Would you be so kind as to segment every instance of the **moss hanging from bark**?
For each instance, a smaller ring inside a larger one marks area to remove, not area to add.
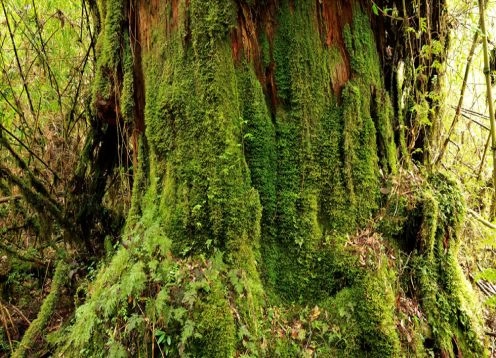
[[[94,102],[101,101],[114,101],[116,93],[114,87],[117,83],[118,72],[122,64],[121,45],[123,42],[123,33],[126,31],[125,26],[125,16],[124,11],[126,2],[123,0],[111,0],[107,1],[99,2],[99,11],[102,17],[102,32],[97,43],[97,49],[99,54],[97,64],[97,68],[93,94]]]
[[[264,219],[266,210],[271,222],[263,221],[269,228],[262,228],[262,243],[267,281],[278,294],[289,300],[305,300],[335,293],[341,287],[334,283],[333,274],[325,275],[317,261],[328,262],[322,266],[335,266],[332,254],[322,253],[321,249],[327,235],[347,233],[364,224],[378,207],[379,187],[379,154],[385,172],[394,172],[397,166],[391,123],[391,112],[380,112],[373,109],[379,106],[391,108],[382,86],[379,59],[367,16],[362,13],[359,7],[355,7],[352,23],[343,30],[343,37],[352,58],[352,80],[346,84],[340,96],[336,98],[333,84],[336,74],[335,69],[347,60],[339,49],[322,42],[317,19],[317,4],[305,2],[282,2],[279,7],[277,26],[269,53],[273,54],[278,102],[273,122],[275,138],[251,138],[246,142],[261,143],[276,149],[275,166],[268,165],[264,172],[272,171],[265,181],[275,176],[275,181],[259,186],[254,176],[258,175],[259,163],[252,173],[255,188],[260,192]],[[246,153],[249,164],[257,161],[248,144]],[[252,113],[246,113],[248,123],[257,123],[258,119],[249,117]],[[268,113],[263,107],[255,113]],[[381,153],[377,148],[377,142],[381,143]],[[275,195],[271,192],[275,185]]]

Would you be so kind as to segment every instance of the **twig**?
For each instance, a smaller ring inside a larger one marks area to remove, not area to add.
[[[490,131],[490,127],[489,127],[483,123],[478,121],[479,120],[474,119],[468,115],[463,113],[462,112],[461,116],[471,121],[479,126],[484,129]],[[448,138],[449,141],[452,141],[450,140],[452,139]]]
[[[1,308],[4,313],[0,314],[1,321],[8,339],[9,344],[11,352],[13,351],[13,346],[12,341],[8,327],[8,323],[4,315],[5,313],[9,318],[11,322],[12,322],[9,311],[5,308],[3,304],[0,303]],[[12,327],[16,327],[13,324],[12,325]]]
[[[23,82],[23,85],[28,101],[31,112],[34,118],[36,118],[33,104],[29,90],[27,85],[27,81],[23,71],[17,50],[17,48],[14,37],[8,17],[5,5],[3,0],[1,2],[7,28],[10,36],[17,65],[18,66],[19,74]]]
[[[35,158],[42,164],[54,175],[55,179],[56,179],[60,181],[60,179],[56,172],[41,158],[32,151],[29,147],[29,146],[25,144],[16,136],[0,123],[0,138],[1,136],[1,132],[3,131],[5,132],[16,141]],[[1,141],[0,144],[2,144]]]
[[[3,251],[11,256],[16,258],[22,261],[29,262],[35,265],[40,268],[42,268],[46,266],[46,264],[42,262],[42,261],[35,257],[24,256],[24,255],[20,253],[20,250],[16,250],[15,248],[8,247],[10,246],[1,242],[0,243],[0,250]]]
[[[10,169],[0,164],[0,177],[5,179],[12,184],[18,187],[29,204],[38,212],[42,214],[50,213],[55,220],[65,229],[74,236],[74,225],[65,218],[63,214],[63,210],[59,204],[48,193],[42,184],[28,172],[29,178],[33,187],[34,188],[29,187],[26,183],[11,172]]]
[[[477,180],[479,180],[481,176],[483,168],[484,168],[485,160],[487,152],[491,138],[491,133],[489,133],[484,149],[479,169],[477,176]]]
[[[477,220],[486,226],[492,229],[496,230],[496,225],[495,225],[481,217],[480,215],[473,210],[471,209],[467,209],[467,212],[470,214]]]
[[[490,119],[489,116],[486,115],[476,111],[466,108],[465,108],[460,109],[464,112],[468,113],[468,114],[472,115],[488,120]],[[452,106],[450,107],[454,108],[456,107]]]
[[[22,198],[22,195],[12,195],[14,196],[2,197],[0,199],[0,204],[7,203],[11,201],[18,200]]]
[[[467,62],[465,68],[465,72],[463,80],[458,103],[456,108],[455,115],[448,131],[447,136],[442,146],[439,154],[435,162],[435,166],[441,161],[444,155],[451,136],[458,121],[460,117],[461,112],[465,93],[468,81],[468,78],[473,57],[477,44],[479,36],[479,31],[475,31],[472,44],[469,54],[467,58]]]
[[[24,319],[29,326],[31,324],[31,322],[23,313],[20,309],[15,306],[11,304],[10,303],[9,308],[17,312],[20,316],[20,317]]]
[[[492,174],[494,188],[496,188],[496,132],[495,115],[493,107],[492,90],[489,59],[487,34],[485,22],[485,5],[484,0],[479,0],[479,5],[480,25],[482,36],[483,44],[484,66],[484,73],[486,82],[488,107],[490,120],[491,134],[491,148],[493,156],[493,176]],[[494,218],[496,210],[496,190],[491,203],[490,217]]]

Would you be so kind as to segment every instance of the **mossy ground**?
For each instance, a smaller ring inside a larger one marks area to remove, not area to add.
[[[381,175],[399,172],[392,125],[392,107],[381,78],[379,58],[368,16],[357,6],[353,8],[353,22],[343,29],[343,38],[350,56],[352,76],[338,98],[331,87],[335,64],[346,60],[336,48],[323,45],[318,28],[316,2],[280,1],[274,35],[262,34],[263,66],[275,66],[276,105],[269,104],[252,59],[233,60],[230,33],[236,25],[236,4],[228,0],[190,0],[155,16],[166,19],[177,11],[174,30],[165,32],[165,21],[153,25],[150,50],[143,53],[146,94],[146,132],[141,141],[139,165],[134,183],[134,198],[122,244],[89,287],[87,301],[77,309],[74,323],[60,333],[59,352],[67,356],[130,356],[154,354],[213,357],[254,356],[344,356],[397,357],[407,354],[421,356],[430,348],[454,353],[453,338],[467,355],[482,353],[468,303],[463,300],[462,276],[456,263],[456,238],[444,256],[444,236],[454,237],[459,221],[447,219],[461,210],[453,185],[440,180],[419,201],[426,221],[420,226],[422,249],[417,253],[413,271],[420,286],[422,308],[428,320],[415,322],[408,327],[431,327],[431,332],[408,341],[400,338],[403,313],[397,306],[402,293],[399,263],[392,258],[402,254],[373,230],[350,237],[360,227],[370,227],[380,204]],[[120,0],[109,0],[104,12],[107,23],[103,31],[104,56],[122,56],[121,52],[107,49],[116,33],[111,31],[121,10]],[[102,60],[99,68],[122,62],[123,69],[130,69],[125,50],[123,59]],[[432,338],[437,346],[424,348],[422,338]],[[124,88],[130,92],[134,88],[124,73]],[[132,106],[124,105],[123,114],[132,115]],[[97,91],[107,91],[97,80]]]

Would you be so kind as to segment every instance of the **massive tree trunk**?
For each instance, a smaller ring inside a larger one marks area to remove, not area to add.
[[[385,357],[434,353],[442,356],[483,355],[480,328],[468,287],[457,264],[458,228],[463,216],[463,204],[455,184],[440,174],[424,180],[410,173],[413,184],[403,183],[391,189],[385,178],[399,176],[400,161],[409,166],[408,147],[427,150],[424,159],[428,161],[435,124],[427,125],[419,108],[436,108],[431,98],[419,104],[416,90],[435,91],[438,68],[429,67],[443,52],[444,1],[422,1],[420,7],[400,1],[378,2],[379,8],[394,8],[392,17],[374,16],[371,2],[354,0],[238,0],[105,0],[98,7],[102,25],[94,100],[95,114],[108,125],[126,125],[134,146],[135,170],[132,206],[121,246],[90,287],[86,303],[77,309],[75,323],[63,334],[58,347],[67,356],[119,355],[260,356],[362,356]],[[441,47],[422,58],[412,54],[434,37]],[[414,66],[426,68],[421,77],[409,69]],[[427,111],[431,123],[436,111]],[[400,77],[397,69],[406,67]]]

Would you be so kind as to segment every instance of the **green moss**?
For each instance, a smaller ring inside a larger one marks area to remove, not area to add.
[[[383,90],[379,90],[375,95],[372,105],[372,115],[377,131],[377,136],[378,152],[380,155],[381,168],[384,174],[398,174],[397,151],[394,136],[393,124],[394,122],[394,113],[391,101],[387,92]]]
[[[330,337],[332,345],[336,349],[335,356],[360,356],[383,357],[397,357],[401,356],[399,337],[396,330],[395,313],[395,292],[390,283],[395,281],[394,271],[389,269],[384,257],[379,255],[373,258],[383,262],[377,269],[370,269],[357,273],[357,279],[354,284],[341,290],[333,297],[323,301],[323,306],[330,314],[329,322],[333,322],[336,326],[333,333]]]
[[[469,284],[466,280],[457,261],[459,242],[459,230],[464,214],[464,203],[460,192],[455,182],[441,174],[434,174],[429,179],[430,188],[424,191],[422,199],[423,220],[420,233],[419,252],[414,260],[413,267],[420,289],[421,303],[427,317],[435,344],[433,348],[438,353],[452,357],[456,356],[459,349],[466,355],[483,356],[485,352],[481,342],[482,332],[481,322],[474,296]]]
[[[28,329],[25,333],[19,345],[13,354],[13,357],[20,358],[29,356],[30,349],[35,348],[34,344],[38,341],[39,337],[44,335],[45,328],[53,315],[62,290],[68,278],[68,266],[65,262],[61,261],[57,264],[52,281],[49,295],[44,300],[36,319],[31,323]]]
[[[262,249],[268,283],[277,292],[291,301],[319,296],[317,285],[331,279],[312,268],[314,259],[323,255],[316,255],[328,233],[346,233],[363,224],[378,207],[379,167],[377,136],[381,134],[387,146],[381,156],[382,161],[391,171],[396,170],[396,154],[393,140],[390,113],[376,113],[380,126],[378,135],[371,111],[373,96],[371,89],[383,87],[379,71],[379,60],[367,16],[356,8],[352,26],[346,30],[347,45],[361,57],[352,66],[356,76],[344,89],[340,105],[331,88],[335,65],[344,61],[336,48],[327,48],[321,41],[315,15],[316,9],[313,3],[295,2],[293,6],[284,1],[279,8],[278,26],[273,43],[273,59],[275,63],[275,78],[280,105],[275,111],[275,145],[269,132],[269,137],[254,138],[247,142],[247,157],[254,185],[259,192],[264,210],[262,222],[270,227],[262,231]],[[256,147],[252,148],[252,143],[257,146],[261,143],[277,151],[275,180],[267,165],[263,183],[256,180],[262,163],[271,158]],[[275,203],[275,220],[265,219],[266,208],[269,215],[273,212]],[[257,123],[251,117],[253,113],[245,113],[248,123]],[[380,100],[390,101],[386,96]]]
[[[255,248],[258,241],[258,214],[260,210],[258,197],[251,188],[249,175],[240,145],[242,121],[234,68],[229,45],[225,40],[233,19],[233,9],[228,6],[230,2],[213,2],[209,4],[192,2],[189,9],[191,30],[191,47],[183,42],[183,29],[181,25],[168,41],[157,37],[156,41],[164,46],[149,54],[145,73],[147,86],[146,113],[147,136],[150,142],[150,148],[160,160],[160,175],[157,179],[156,195],[160,200],[160,216],[169,237],[173,240],[176,252],[185,253],[211,250],[216,247],[224,248],[246,235],[252,240]],[[163,68],[155,68],[163,55],[171,61]]]
[[[150,152],[147,139],[144,135],[140,135],[138,139],[138,166],[135,168],[133,178],[133,186],[132,190],[131,205],[126,222],[125,232],[129,232],[136,224],[142,214],[142,203],[145,192],[149,185],[149,176],[150,170],[148,157]]]
[[[376,87],[381,87],[380,62],[376,47],[374,35],[370,27],[370,21],[367,15],[366,15],[355,6],[353,20],[351,25],[345,25],[343,32],[344,41],[350,57],[351,65],[353,72],[360,76],[364,82]]]
[[[102,52],[99,58],[100,64],[105,64],[109,69],[116,68],[117,65],[120,58],[120,47],[122,32],[122,27],[124,20],[124,0],[107,0],[105,3],[106,7],[105,11],[101,11],[102,16],[105,16],[103,32],[103,39]]]
[[[264,255],[269,283],[276,291],[293,300],[302,298],[315,275],[309,272],[312,261],[312,252],[322,240],[323,236],[320,220],[320,204],[318,200],[320,189],[318,181],[321,173],[317,163],[317,129],[325,111],[329,86],[325,55],[316,27],[316,23],[308,20],[315,11],[314,4],[297,3],[293,12],[286,1],[280,8],[278,28],[274,38],[273,56],[275,63],[275,75],[277,94],[283,105],[276,110],[275,127],[275,143],[277,168],[276,179],[270,184],[275,187],[276,197],[275,218],[272,231],[267,230],[268,244],[264,249]],[[265,187],[257,187],[263,199]]]
[[[395,301],[396,297],[391,283],[395,282],[395,278],[390,276],[392,272],[387,269],[386,264],[382,265],[375,274],[365,276],[358,289],[358,293],[362,298],[356,310],[358,320],[360,327],[360,347],[363,352],[369,352],[368,356],[373,357],[400,357],[400,344],[398,335],[396,329],[394,314]]]
[[[101,34],[99,35],[97,47],[99,51],[98,60],[96,66],[96,72],[95,83],[93,87],[93,103],[99,98],[106,100],[110,100],[112,95],[115,91],[114,87],[117,83],[117,73],[122,63],[121,46],[123,43],[123,35],[127,30],[124,26],[124,0],[109,0],[104,2],[99,2],[99,9],[102,19],[104,19]]]
[[[125,121],[129,123],[133,123],[134,119],[134,72],[133,59],[130,46],[130,41],[129,36],[125,33],[123,42],[125,47],[124,50],[122,64],[123,71],[122,90],[120,96],[121,111]]]
[[[214,284],[210,286],[211,291],[208,296],[207,300],[200,303],[200,308],[195,312],[199,312],[198,317],[194,317],[195,323],[199,337],[194,340],[192,353],[195,354],[195,349],[197,352],[198,356],[207,357],[230,357],[234,356],[236,337],[236,328],[234,323],[234,319],[231,313],[229,304],[225,296],[223,284],[219,280],[215,280],[215,277],[209,277]]]
[[[147,137],[142,142],[142,165],[138,170],[129,225],[125,234],[125,248],[120,249],[108,267],[103,268],[92,288],[89,301],[78,309],[79,314],[67,340],[67,352],[85,351],[89,357],[99,351],[108,352],[109,347],[134,347],[134,354],[145,354],[155,347],[174,355],[186,351],[198,356],[223,357],[233,356],[239,339],[237,331],[242,325],[234,319],[230,305],[235,304],[245,327],[249,328],[254,340],[258,339],[260,306],[264,297],[258,271],[261,207],[258,192],[252,188],[250,174],[244,157],[242,112],[237,73],[233,64],[228,34],[236,17],[232,1],[197,1],[179,7],[179,19],[173,32],[166,34],[159,24],[152,34],[152,50],[143,54],[146,94],[145,120]],[[225,287],[231,287],[223,260],[236,270],[239,297],[228,297]],[[124,329],[131,316],[136,323],[140,316],[148,322],[141,332],[135,330],[143,324]],[[213,262],[203,257],[219,256],[220,249],[226,254]],[[100,337],[92,347],[88,343],[96,336]],[[83,316],[89,317],[93,322],[84,322]],[[166,10],[161,16],[172,16]],[[184,42],[186,31],[190,39]]]
[[[375,133],[375,127],[369,111],[370,105],[370,93],[365,86],[350,81],[344,89],[343,94],[344,100],[343,104],[344,130],[343,138],[344,156],[344,169],[345,179],[350,199],[351,210],[354,210],[357,220],[365,220],[369,217],[371,212],[377,208],[379,192],[378,193],[379,183],[378,160]]]
[[[264,69],[269,67],[272,61],[271,48],[271,44],[270,46],[269,40],[265,31],[262,31],[260,35],[259,41],[261,50],[262,66],[263,64]]]

